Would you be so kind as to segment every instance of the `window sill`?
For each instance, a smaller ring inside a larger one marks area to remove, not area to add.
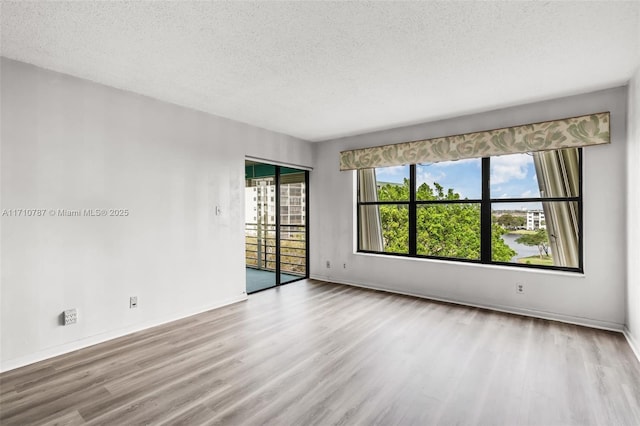
[[[578,271],[567,271],[546,269],[522,266],[524,267],[493,264],[488,264],[450,260],[425,258],[402,256],[387,255],[383,254],[360,252],[353,252],[358,256],[379,258],[392,260],[411,261],[423,262],[435,264],[439,264],[460,267],[480,268],[494,270],[502,270],[541,274],[546,275],[564,276],[578,278],[585,278],[585,273]]]

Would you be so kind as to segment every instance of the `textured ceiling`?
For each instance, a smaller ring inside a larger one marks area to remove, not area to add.
[[[477,2],[416,2],[412,3],[318,2],[271,3],[237,2],[1,2],[1,51],[3,56],[309,140],[316,141],[495,108],[624,84],[640,62],[640,2]]]

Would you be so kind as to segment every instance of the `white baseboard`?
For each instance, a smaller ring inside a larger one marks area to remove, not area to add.
[[[166,317],[137,324],[127,327],[91,336],[72,342],[42,350],[35,353],[0,362],[0,372],[4,372],[45,360],[90,346],[117,338],[140,331],[171,322],[211,310],[216,309],[242,301],[247,300],[247,295],[243,296],[224,300],[214,304],[205,306],[184,312],[176,313]]]
[[[640,343],[636,340],[635,340],[630,331],[626,326],[623,331],[623,333],[626,339],[632,350],[639,362],[640,362]]]
[[[338,280],[329,277],[318,275],[314,275],[310,278],[322,281],[382,291],[416,297],[425,299],[491,310],[501,312],[561,322],[611,331],[622,332],[625,325],[621,324],[598,320],[529,309],[501,305],[483,304],[429,295],[412,293],[361,283]]]

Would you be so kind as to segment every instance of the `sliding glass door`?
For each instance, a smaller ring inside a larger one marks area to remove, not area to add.
[[[245,191],[245,253],[246,265],[247,293],[258,291],[276,286],[276,276],[274,272],[276,268],[276,216],[275,199],[276,195],[275,166],[266,164],[254,164],[246,165],[245,170],[246,176],[253,176],[246,178]]]
[[[246,160],[245,165],[245,249],[247,284],[247,293],[251,293],[302,279],[307,277],[308,251],[307,205],[308,171]]]
[[[280,275],[280,283],[286,283],[306,277],[307,272],[306,209],[306,194],[307,184],[306,180],[307,172],[289,168],[280,168],[279,211]]]

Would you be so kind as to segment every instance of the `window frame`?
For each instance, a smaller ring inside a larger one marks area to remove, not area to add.
[[[584,273],[584,263],[583,242],[584,238],[583,215],[583,157],[582,148],[576,148],[578,152],[579,165],[578,172],[578,189],[579,195],[575,197],[563,197],[491,198],[490,187],[490,177],[491,157],[481,157],[481,180],[482,190],[480,199],[440,200],[416,200],[416,164],[409,164],[409,200],[360,202],[360,180],[356,172],[356,214],[357,220],[356,227],[357,253],[374,254],[396,257],[442,260],[446,261],[527,268],[580,273]],[[492,208],[493,204],[512,203],[527,203],[530,202],[576,202],[578,206],[578,243],[579,263],[578,267],[540,265],[499,261],[492,260],[491,246],[492,242]],[[469,259],[417,254],[417,207],[423,205],[436,205],[439,204],[480,204],[480,259]],[[360,224],[361,207],[370,205],[403,205],[408,207],[408,253],[400,253],[380,251],[364,250],[360,247]]]

